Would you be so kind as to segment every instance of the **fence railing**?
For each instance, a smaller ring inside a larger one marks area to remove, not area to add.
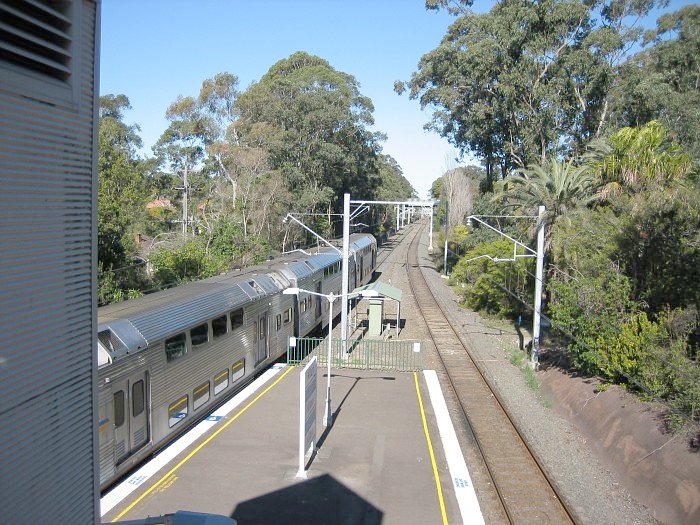
[[[336,339],[331,341],[331,368],[349,368],[379,370],[388,370],[402,372],[422,371],[424,366],[424,355],[422,343],[415,341],[407,341],[363,339],[348,340],[345,349],[342,340]],[[328,366],[328,341],[324,338],[290,338],[287,356],[287,362],[291,365],[303,365],[314,356],[318,357],[318,366]]]

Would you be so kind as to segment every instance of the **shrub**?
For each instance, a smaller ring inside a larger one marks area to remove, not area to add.
[[[519,258],[515,261],[503,261],[497,262],[491,259],[496,258],[508,259],[513,257],[513,243],[505,239],[481,244],[467,252],[459,261],[453,270],[450,280],[451,284],[458,286],[465,302],[470,308],[502,316],[513,317],[523,312],[523,305],[516,297],[528,295],[528,280],[526,269],[532,260]]]

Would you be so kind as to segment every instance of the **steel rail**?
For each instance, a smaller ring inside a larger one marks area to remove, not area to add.
[[[424,225],[414,235],[407,253],[406,266],[411,287],[436,349],[436,353],[472,433],[487,470],[500,499],[504,513],[511,524],[575,524],[574,515],[563,502],[541,463],[531,449],[506,409],[497,390],[492,388],[478,359],[472,355],[468,345],[454,328],[426,280],[418,262],[418,246]]]

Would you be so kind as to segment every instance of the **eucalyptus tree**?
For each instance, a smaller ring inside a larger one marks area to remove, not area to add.
[[[204,158],[209,124],[206,117],[201,114],[196,100],[192,97],[179,96],[166,110],[166,117],[171,123],[158,140],[153,148],[159,163],[182,181],[182,215],[182,233],[185,238],[192,222],[191,218],[189,197],[192,189],[202,189],[206,182],[201,172],[201,163]]]
[[[269,152],[270,167],[283,175],[288,189],[295,197],[295,202],[306,211],[326,211],[330,225],[330,213],[338,208],[342,192],[349,192],[359,196],[368,196],[376,186],[378,142],[382,137],[367,128],[373,124],[373,106],[369,98],[361,95],[356,79],[350,75],[336,70],[324,59],[302,52],[298,52],[274,64],[262,78],[239,96],[236,106],[240,114],[239,130],[244,140],[255,143]]]
[[[105,95],[100,98],[99,116],[98,197],[98,275],[100,302],[105,302],[120,299],[128,290],[138,288],[144,276],[133,262],[138,250],[132,239],[145,214],[145,206],[150,194],[148,176],[148,163],[138,157],[138,151],[142,144],[137,125],[129,125],[124,122],[124,112],[131,108],[128,98],[124,95]]]
[[[240,93],[238,89],[239,80],[237,76],[227,72],[222,72],[209,79],[204,80],[197,99],[199,118],[208,125],[207,134],[206,151],[211,171],[224,177],[231,185],[231,207],[236,208],[238,179],[241,171],[237,168],[237,148],[241,148],[241,143],[237,125],[239,115],[236,106],[236,101]]]
[[[447,8],[458,16],[437,48],[422,57],[409,82],[396,82],[395,89],[400,93],[409,88],[411,98],[418,99],[423,107],[431,106],[436,108],[428,126],[447,138],[464,153],[471,152],[484,161],[487,169],[487,186],[500,175],[505,176],[514,168],[536,163],[543,164],[549,155],[575,153],[592,137],[602,133],[609,115],[609,90],[615,71],[629,44],[640,35],[623,23],[632,15],[644,15],[653,4],[653,0],[612,0],[607,2],[576,0],[500,0],[488,13],[478,14],[470,9],[471,1],[430,0],[426,4],[431,8]]]
[[[665,14],[657,20],[656,28],[647,32],[645,36],[646,49],[633,56],[623,67],[616,86],[616,102],[613,117],[619,126],[641,126],[652,120],[658,120],[673,133],[678,141],[696,161],[700,161],[700,5],[685,5],[677,11]]]

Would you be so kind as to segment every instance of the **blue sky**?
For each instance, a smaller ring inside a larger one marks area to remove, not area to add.
[[[301,50],[324,58],[336,69],[352,75],[359,81],[362,94],[371,98],[374,104],[375,130],[389,135],[382,151],[393,156],[421,198],[426,198],[432,183],[447,169],[457,165],[457,151],[435,133],[422,130],[431,115],[429,110],[421,111],[418,101],[410,100],[406,94],[399,96],[393,91],[394,80],[408,80],[422,55],[435,48],[454,18],[444,12],[425,11],[423,0],[155,0],[102,0],[100,76],[100,94],[125,94],[134,108],[125,115],[126,123],[140,125],[146,153],[166,128],[165,109],[179,96],[197,96],[203,80],[225,71],[238,75],[241,90],[261,78],[275,62]],[[492,2],[479,0],[474,4],[477,11],[488,10]],[[688,3],[677,0],[672,4]]]

